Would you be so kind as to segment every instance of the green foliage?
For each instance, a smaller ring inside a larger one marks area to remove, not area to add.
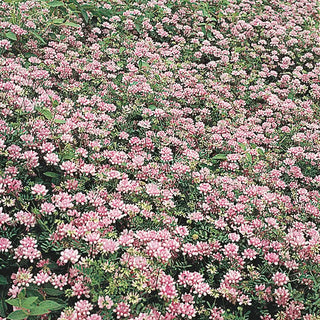
[[[39,301],[39,296],[34,296],[28,297],[24,294],[19,294],[18,298],[5,300],[8,304],[15,307],[20,309],[10,313],[7,317],[12,320],[16,320],[28,318],[34,316],[42,315],[50,313],[50,312],[59,310],[64,308],[64,304],[60,304],[52,300],[47,300]]]

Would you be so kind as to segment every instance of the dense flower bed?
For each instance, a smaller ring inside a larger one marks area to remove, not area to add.
[[[320,205],[320,58],[319,3],[315,0],[132,0],[80,1],[73,0],[33,1],[3,0],[0,6],[0,319],[101,320],[106,319],[165,320],[173,319],[226,320],[254,319],[271,320],[320,320]]]

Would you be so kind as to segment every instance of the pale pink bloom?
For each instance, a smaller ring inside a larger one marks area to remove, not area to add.
[[[41,270],[34,278],[34,283],[38,285],[39,287],[42,284],[49,282],[49,281],[51,277],[48,273],[44,272]]]
[[[73,265],[74,264],[79,260],[80,256],[78,250],[74,249],[65,249],[65,250],[61,252],[59,260],[64,264],[65,264],[70,261]]]
[[[33,194],[45,196],[46,195],[48,191],[44,185],[40,184],[36,184],[32,187],[32,191],[31,193]]]
[[[118,250],[119,246],[119,244],[118,242],[111,239],[100,239],[99,242],[103,252],[108,253],[113,253]]]
[[[65,171],[68,174],[73,175],[77,170],[77,165],[73,162],[68,160],[68,161],[63,162],[60,166],[61,170]]]
[[[275,302],[279,305],[277,306],[285,306],[287,303],[290,297],[290,295],[288,289],[284,288],[285,287],[282,287],[275,289],[274,294],[275,298]]]
[[[44,159],[48,165],[49,164],[55,165],[60,161],[58,155],[54,153],[48,153],[45,157],[44,155]]]
[[[205,193],[205,194],[210,192],[212,189],[211,185],[208,183],[202,183],[198,186],[198,190],[203,193]]]
[[[278,265],[279,260],[279,256],[275,253],[271,252],[272,253],[267,253],[264,258],[265,258],[265,259],[268,263],[269,264],[273,264]]]
[[[103,309],[104,307],[109,310],[114,304],[110,297],[107,295],[105,296],[99,296],[98,299],[98,304],[99,308]]]
[[[159,290],[159,295],[168,299],[172,299],[176,297],[177,297],[178,294],[174,284],[173,283],[169,283],[161,286]]]
[[[22,211],[20,211],[14,214],[16,221],[23,225],[24,225],[27,227],[28,231],[30,227],[34,227],[36,223],[36,220],[35,215],[30,212]]]
[[[78,316],[82,317],[85,316],[90,315],[90,311],[93,309],[93,305],[89,302],[86,300],[81,300],[77,302],[76,303],[74,308]]]
[[[239,246],[233,243],[229,243],[224,246],[224,250],[223,250],[225,255],[230,258],[232,257],[236,257],[239,249]]]
[[[155,184],[151,183],[144,186],[146,187],[146,191],[148,195],[153,196],[158,196],[160,195],[160,191],[159,187]]]
[[[50,215],[55,211],[55,207],[52,203],[44,202],[45,203],[41,204],[41,212],[46,214]]]
[[[114,313],[115,311],[117,315],[117,319],[119,319],[123,317],[128,317],[130,314],[130,306],[127,304],[123,302],[119,302],[117,306],[114,310]]]
[[[289,279],[284,273],[278,272],[274,274],[272,278],[273,282],[278,286],[282,286],[288,283]]]
[[[1,237],[3,238],[0,238],[0,252],[8,252],[8,250],[12,248],[11,241],[9,239],[5,238]]]

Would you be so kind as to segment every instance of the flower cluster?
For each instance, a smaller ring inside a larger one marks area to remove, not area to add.
[[[134,319],[138,320],[209,319],[315,320],[320,313],[318,275],[320,271],[320,112],[320,55],[319,8],[317,0],[273,1],[201,0],[150,0],[124,1],[116,0],[28,1],[13,0],[0,3],[0,318],[14,317],[68,320]]]

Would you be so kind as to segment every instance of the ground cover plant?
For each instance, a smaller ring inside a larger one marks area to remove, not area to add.
[[[1,0],[0,5],[0,319],[102,320],[113,319],[157,320],[185,319],[240,320],[319,320],[320,308],[320,191],[320,58],[319,3],[314,0],[137,0],[78,1],[74,0]]]

